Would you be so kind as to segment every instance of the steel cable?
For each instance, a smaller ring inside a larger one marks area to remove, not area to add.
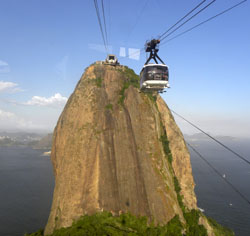
[[[103,0],[101,1],[102,3],[102,10],[103,18],[104,28],[106,43],[108,49],[108,40],[107,33],[106,20],[104,6]]]
[[[161,39],[161,42],[166,38],[170,36],[172,34],[177,30],[180,28],[192,19],[203,11],[214,3],[216,0],[214,0],[212,1],[204,7],[201,9],[196,13],[189,18],[176,28],[172,31],[166,35]]]
[[[206,160],[206,158],[205,158],[191,145],[187,142],[186,142],[189,147],[206,163],[209,167],[213,169],[215,173],[223,179],[234,191],[238,194],[250,205],[250,200],[243,194],[230,182],[224,177],[223,176],[211,163]]]
[[[177,25],[189,15],[203,4],[206,0],[204,0],[201,2],[194,8],[179,20],[166,31],[161,35],[160,34],[159,39],[160,39],[167,33]]]
[[[177,113],[171,109],[170,109],[173,113],[188,123],[201,132],[216,142],[229,151],[238,157],[245,162],[250,165],[250,161],[249,161],[244,157],[233,150],[215,138],[210,135],[206,132],[201,129],[191,122],[186,119],[182,116]]]
[[[180,33],[173,37],[161,44],[162,45],[163,45],[170,41],[174,40],[174,39],[179,37],[186,33],[187,33],[196,28],[204,24],[221,15],[231,10],[236,7],[237,7],[247,1],[248,0],[244,0],[242,1],[237,4],[236,4],[233,6],[219,13],[214,16],[211,17],[204,21],[203,21],[200,23],[192,27],[181,33]]]
[[[97,0],[93,0],[94,2],[95,7],[98,20],[99,26],[100,28],[103,41],[107,54],[108,54],[107,45],[105,39],[103,30],[101,20],[99,9],[98,5]]]

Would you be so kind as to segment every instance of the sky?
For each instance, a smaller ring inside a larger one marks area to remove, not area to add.
[[[0,0],[0,130],[10,131],[49,132],[53,130],[67,100],[72,93],[85,68],[94,62],[100,60],[104,60],[106,56],[94,6],[94,1],[90,0],[7,0]],[[250,62],[250,3],[248,1],[237,8],[161,46],[158,54],[169,67],[170,75],[169,81],[171,87],[162,96],[169,107],[209,133],[216,135],[228,135],[238,137],[250,137],[250,74],[249,70]],[[127,56],[129,51],[144,48],[145,41],[158,37],[201,1],[195,0],[186,1],[182,0],[169,1],[163,0],[104,0],[109,52],[117,55],[121,64],[129,66],[138,74],[146,60],[146,55],[142,54],[139,58],[119,57],[121,47]],[[218,0],[208,8],[176,32],[180,33],[189,28],[239,2],[235,0]],[[198,132],[177,117],[175,118],[183,133],[189,134]],[[101,0],[98,1],[101,10]]]

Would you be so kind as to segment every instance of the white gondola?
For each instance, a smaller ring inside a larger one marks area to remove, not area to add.
[[[141,91],[147,92],[148,91],[153,91],[162,92],[165,88],[169,88],[170,86],[169,87],[168,76],[169,78],[168,67],[164,64],[147,64],[143,66],[143,68],[140,73],[140,87]]]
[[[104,64],[113,65],[114,66],[119,65],[119,63],[117,57],[113,54],[109,54],[106,59]]]
[[[153,39],[153,40],[146,42],[145,49],[146,52],[150,52],[150,55],[143,67],[140,73],[140,87],[141,91],[146,92],[152,92],[150,91],[157,92],[163,92],[165,88],[169,88],[169,73],[168,66],[164,64],[164,63],[158,55],[157,52],[159,51],[158,46],[161,40],[157,39]],[[148,64],[151,59],[155,60],[155,64]],[[163,64],[158,64],[157,58],[158,60]]]

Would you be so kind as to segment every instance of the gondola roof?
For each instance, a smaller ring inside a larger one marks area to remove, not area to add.
[[[143,68],[148,67],[152,67],[150,66],[154,67],[152,66],[158,66],[167,67],[167,68],[169,67],[165,64],[155,64],[151,63],[153,64],[144,64]]]

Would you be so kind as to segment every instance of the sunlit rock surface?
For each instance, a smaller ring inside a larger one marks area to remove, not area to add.
[[[188,209],[197,208],[194,186],[189,154],[182,135],[173,118],[167,106],[160,96],[156,97],[139,92],[137,77],[132,70],[121,66],[115,67],[108,65],[98,65],[94,64],[87,68],[77,85],[75,90],[69,99],[59,119],[54,131],[51,158],[54,166],[55,186],[52,206],[48,222],[46,227],[45,234],[50,234],[56,229],[63,227],[70,226],[74,220],[85,214],[92,214],[98,211],[111,211],[114,215],[123,212],[130,212],[135,215],[144,215],[158,223],[166,223],[177,214],[183,223],[185,222],[181,208],[178,202],[173,179],[176,175],[182,190],[183,202]],[[171,165],[164,151],[161,138],[165,132],[168,138],[173,160]]]

